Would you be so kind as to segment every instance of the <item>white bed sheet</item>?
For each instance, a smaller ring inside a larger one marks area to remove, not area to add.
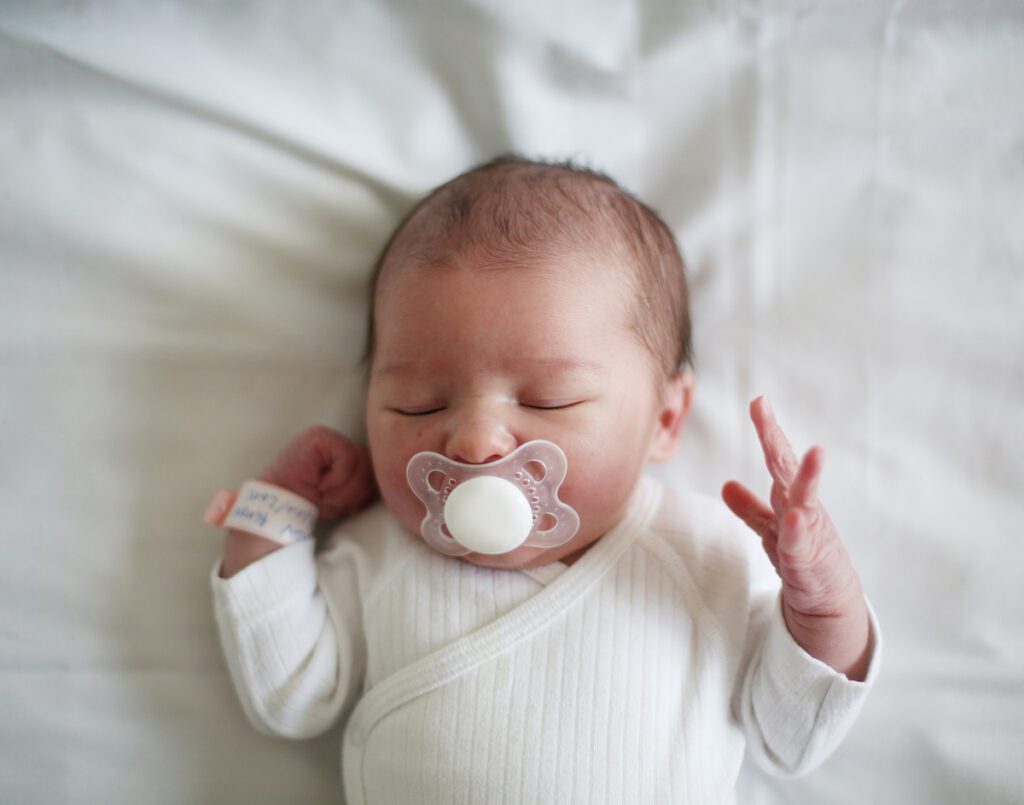
[[[392,226],[422,192],[465,168],[511,148],[533,156],[574,157],[607,171],[662,212],[679,236],[690,264],[699,389],[681,457],[658,474],[714,494],[729,477],[768,489],[745,405],[767,393],[798,449],[818,441],[828,449],[822,494],[847,543],[886,632],[884,674],[851,736],[824,768],[796,782],[743,770],[741,803],[1024,802],[1024,661],[1022,576],[1024,348],[1024,13],[1019,2],[912,2],[504,3],[495,1],[199,4],[165,2],[5,2],[0,9],[0,502],[6,514],[0,570],[0,800],[7,802],[330,802],[340,797],[338,731],[298,744],[256,735],[235,702],[213,629],[207,574],[220,540],[197,519],[213,490],[257,473],[294,432],[317,421],[361,435],[360,372],[370,264]]]

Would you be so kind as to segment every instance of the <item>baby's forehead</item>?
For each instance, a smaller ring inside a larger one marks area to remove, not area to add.
[[[375,311],[378,338],[390,357],[397,352],[408,353],[406,360],[424,357],[433,345],[453,350],[458,342],[461,349],[487,355],[490,362],[514,362],[523,352],[537,356],[580,355],[628,331],[630,301],[635,296],[616,276],[592,259],[564,256],[559,259],[534,263],[519,263],[498,268],[471,260],[451,260],[442,264],[402,266],[380,292]],[[461,343],[455,334],[466,337]]]
[[[622,258],[611,257],[608,252],[561,249],[545,253],[538,251],[497,256],[486,252],[471,250],[425,259],[412,254],[394,261],[378,283],[377,294],[401,297],[402,305],[392,312],[400,314],[403,307],[436,304],[438,298],[452,293],[452,283],[446,281],[454,276],[460,280],[462,289],[469,287],[498,295],[543,290],[552,298],[561,300],[581,317],[598,316],[600,310],[592,303],[599,294],[612,293],[618,300],[627,301],[635,297],[635,286],[631,280],[632,270]],[[378,304],[377,315],[384,316],[392,306]]]

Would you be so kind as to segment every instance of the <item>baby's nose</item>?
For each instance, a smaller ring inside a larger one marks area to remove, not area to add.
[[[517,446],[516,439],[501,422],[483,417],[475,417],[456,426],[450,434],[445,449],[445,454],[453,460],[469,464],[482,464],[497,460],[512,452]]]

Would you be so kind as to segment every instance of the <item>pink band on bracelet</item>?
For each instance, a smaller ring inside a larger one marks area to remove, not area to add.
[[[216,493],[203,516],[204,521],[218,526],[246,531],[285,545],[311,538],[318,516],[318,509],[307,500],[281,487],[257,480],[248,480],[243,483],[237,495],[230,490],[222,489]]]
[[[236,498],[236,494],[233,490],[221,489],[215,495],[208,506],[206,511],[203,516],[203,520],[208,523],[217,526],[222,526],[223,523],[233,505]]]

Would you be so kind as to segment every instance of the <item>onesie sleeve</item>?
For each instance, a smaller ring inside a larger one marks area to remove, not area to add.
[[[764,599],[760,613],[740,698],[740,716],[752,756],[765,771],[780,776],[797,776],[813,770],[831,755],[852,726],[878,674],[882,644],[878,621],[870,604],[867,600],[870,628],[870,665],[864,682],[853,681],[807,653],[793,638],[783,619],[781,593],[776,593],[773,598]]]
[[[234,686],[248,720],[262,733],[293,738],[309,738],[328,730],[353,703],[361,684],[366,660],[355,562],[333,562],[329,598],[322,592],[313,539],[288,545],[261,558],[228,579],[219,577],[220,559],[215,562],[211,577],[215,617],[223,650]]]

